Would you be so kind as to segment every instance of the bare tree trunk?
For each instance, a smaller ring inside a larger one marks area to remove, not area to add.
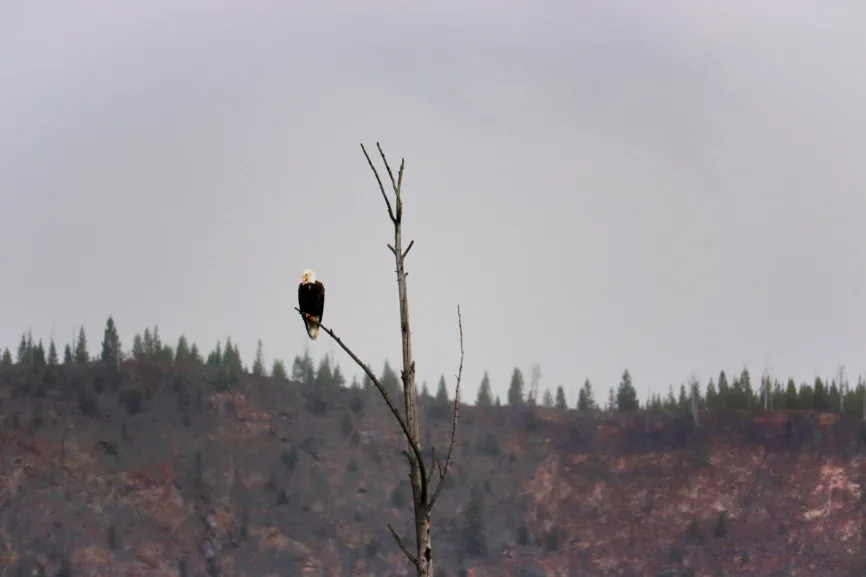
[[[393,204],[389,199],[378,172],[363,145],[361,147],[378,184],[394,229],[394,243],[387,245],[395,259],[399,298],[403,364],[401,374],[404,396],[404,416],[396,407],[381,383],[365,363],[352,352],[334,332],[319,323],[319,328],[327,334],[349,355],[371,380],[379,391],[400,426],[407,441],[407,450],[403,452],[409,464],[412,489],[416,547],[413,555],[393,528],[387,525],[397,544],[415,569],[418,577],[432,577],[434,573],[431,533],[431,513],[440,494],[450,466],[455,445],[463,364],[463,337],[462,320],[459,305],[457,310],[460,348],[460,357],[454,401],[452,424],[448,450],[444,463],[440,462],[433,449],[429,472],[422,458],[420,429],[417,412],[417,391],[415,385],[415,363],[412,356],[410,321],[408,303],[405,259],[414,244],[412,240],[403,250],[402,227],[403,206],[401,193],[402,181],[405,162],[402,161],[396,180],[381,147],[376,143],[390,180],[395,199]],[[439,472],[435,489],[431,490],[434,471]],[[297,312],[303,316],[303,312],[296,308]]]

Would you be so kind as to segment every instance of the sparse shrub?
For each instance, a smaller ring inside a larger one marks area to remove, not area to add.
[[[390,497],[391,502],[394,507],[398,509],[402,509],[406,507],[407,501],[406,495],[401,481],[401,484],[398,484],[392,491]]]
[[[113,522],[109,527],[107,534],[107,541],[108,547],[112,550],[117,550],[117,543],[116,530]]]
[[[469,503],[466,514],[466,524],[464,528],[463,538],[466,554],[475,557],[485,557],[487,553],[487,546],[483,516],[483,502],[474,496]]]
[[[122,390],[119,396],[120,401],[129,415],[133,415],[141,412],[143,407],[144,393],[140,386]]]
[[[366,546],[366,553],[368,558],[373,558],[377,556],[381,548],[379,541],[373,538]]]
[[[344,414],[341,420],[341,432],[344,437],[348,437],[354,430],[354,426],[351,419],[348,414]]]
[[[545,548],[549,551],[557,551],[560,549],[562,536],[561,532],[556,528],[552,528],[544,533],[544,542]]]
[[[498,456],[500,453],[500,449],[497,438],[492,432],[488,432],[479,442],[477,446],[477,450],[482,453],[491,456]]]
[[[99,416],[99,410],[96,396],[91,392],[87,390],[83,390],[79,395],[78,401],[79,407],[83,415],[88,418],[93,418]]]
[[[687,537],[694,540],[701,540],[702,534],[698,522],[694,519],[692,519],[687,528],[686,533]]]
[[[528,527],[525,522],[521,522],[517,530],[516,541],[519,546],[524,546],[528,545],[529,541],[529,531]]]
[[[358,466],[357,462],[353,459],[352,458],[347,465],[347,472],[352,473],[357,472],[358,470]]]
[[[281,458],[282,463],[288,468],[290,472],[294,472],[297,462],[297,450],[294,446],[282,453]]]
[[[353,393],[349,401],[349,405],[350,409],[353,413],[357,415],[361,415],[364,409],[364,399],[360,393]]]
[[[726,536],[726,525],[723,512],[720,512],[715,527],[714,534],[716,538],[722,538]]]
[[[306,408],[311,414],[319,416],[323,415],[327,412],[328,404],[319,391],[316,391],[307,398]]]
[[[349,437],[350,446],[354,448],[355,447],[357,447],[360,443],[360,435],[358,431],[357,430],[353,430]]]

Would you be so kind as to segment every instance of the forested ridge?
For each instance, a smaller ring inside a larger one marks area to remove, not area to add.
[[[834,377],[815,377],[814,382],[796,382],[792,377],[784,381],[766,374],[755,378],[746,366],[731,376],[723,369],[703,386],[694,376],[677,387],[669,385],[667,395],[656,393],[641,397],[628,369],[624,371],[617,386],[608,387],[605,401],[600,400],[592,383],[587,378],[578,391],[576,403],[570,407],[566,399],[566,385],[538,392],[538,365],[532,367],[529,384],[519,366],[513,369],[505,400],[493,394],[489,374],[485,371],[475,399],[476,406],[527,405],[537,404],[562,410],[633,412],[647,409],[673,411],[710,410],[761,410],[765,409],[808,410],[866,416],[866,385],[861,374],[854,385],[848,382],[843,367]],[[124,352],[113,317],[108,316],[97,353],[91,354],[85,329],[80,327],[74,342],[65,344],[61,359],[54,339],[50,337],[47,348],[42,338],[35,339],[30,331],[23,333],[14,354],[6,346],[0,356],[0,364],[7,366],[18,364],[36,367],[95,362],[114,364],[130,360],[154,362],[201,364],[223,368],[225,376],[221,386],[230,388],[240,374],[286,379],[311,384],[357,388],[373,388],[373,383],[365,376],[360,382],[356,376],[348,384],[339,364],[326,354],[316,362],[307,351],[294,357],[290,371],[283,359],[277,358],[268,367],[264,359],[262,342],[258,340],[255,358],[250,365],[244,363],[237,346],[230,337],[220,341],[205,355],[197,345],[181,335],[174,346],[163,341],[158,326],[148,327],[134,335],[131,348]],[[379,379],[391,396],[401,394],[399,378],[386,358]],[[446,377],[441,374],[434,397],[441,402],[449,401]],[[432,393],[424,381],[420,395],[429,397]]]

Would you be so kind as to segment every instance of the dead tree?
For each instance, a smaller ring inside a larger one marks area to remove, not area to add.
[[[402,160],[396,180],[380,144],[376,144],[389,178],[395,202],[390,200],[376,168],[362,143],[361,148],[376,179],[393,227],[395,241],[387,246],[395,259],[399,298],[403,364],[401,374],[405,405],[402,415],[379,380],[368,367],[331,329],[319,324],[319,328],[331,337],[367,375],[381,394],[398,423],[407,442],[407,450],[402,452],[409,464],[409,476],[412,488],[416,547],[414,555],[393,528],[387,525],[399,547],[414,567],[418,577],[432,577],[434,573],[431,534],[431,515],[449,470],[455,445],[464,354],[462,319],[459,305],[457,308],[460,354],[449,444],[443,465],[432,448],[429,470],[422,457],[421,438],[417,410],[417,392],[415,384],[415,363],[412,356],[411,337],[406,278],[408,274],[404,266],[405,259],[414,244],[413,240],[403,249],[402,226],[403,206],[401,192],[405,160]],[[434,472],[438,474],[434,484]],[[299,308],[294,309],[303,316]]]

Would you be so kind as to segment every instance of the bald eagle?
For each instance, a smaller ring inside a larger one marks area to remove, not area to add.
[[[303,271],[301,283],[298,288],[298,307],[303,316],[303,320],[309,336],[313,340],[317,339],[319,328],[318,324],[322,319],[325,296],[325,289],[322,283],[316,279],[314,271],[307,269]]]

